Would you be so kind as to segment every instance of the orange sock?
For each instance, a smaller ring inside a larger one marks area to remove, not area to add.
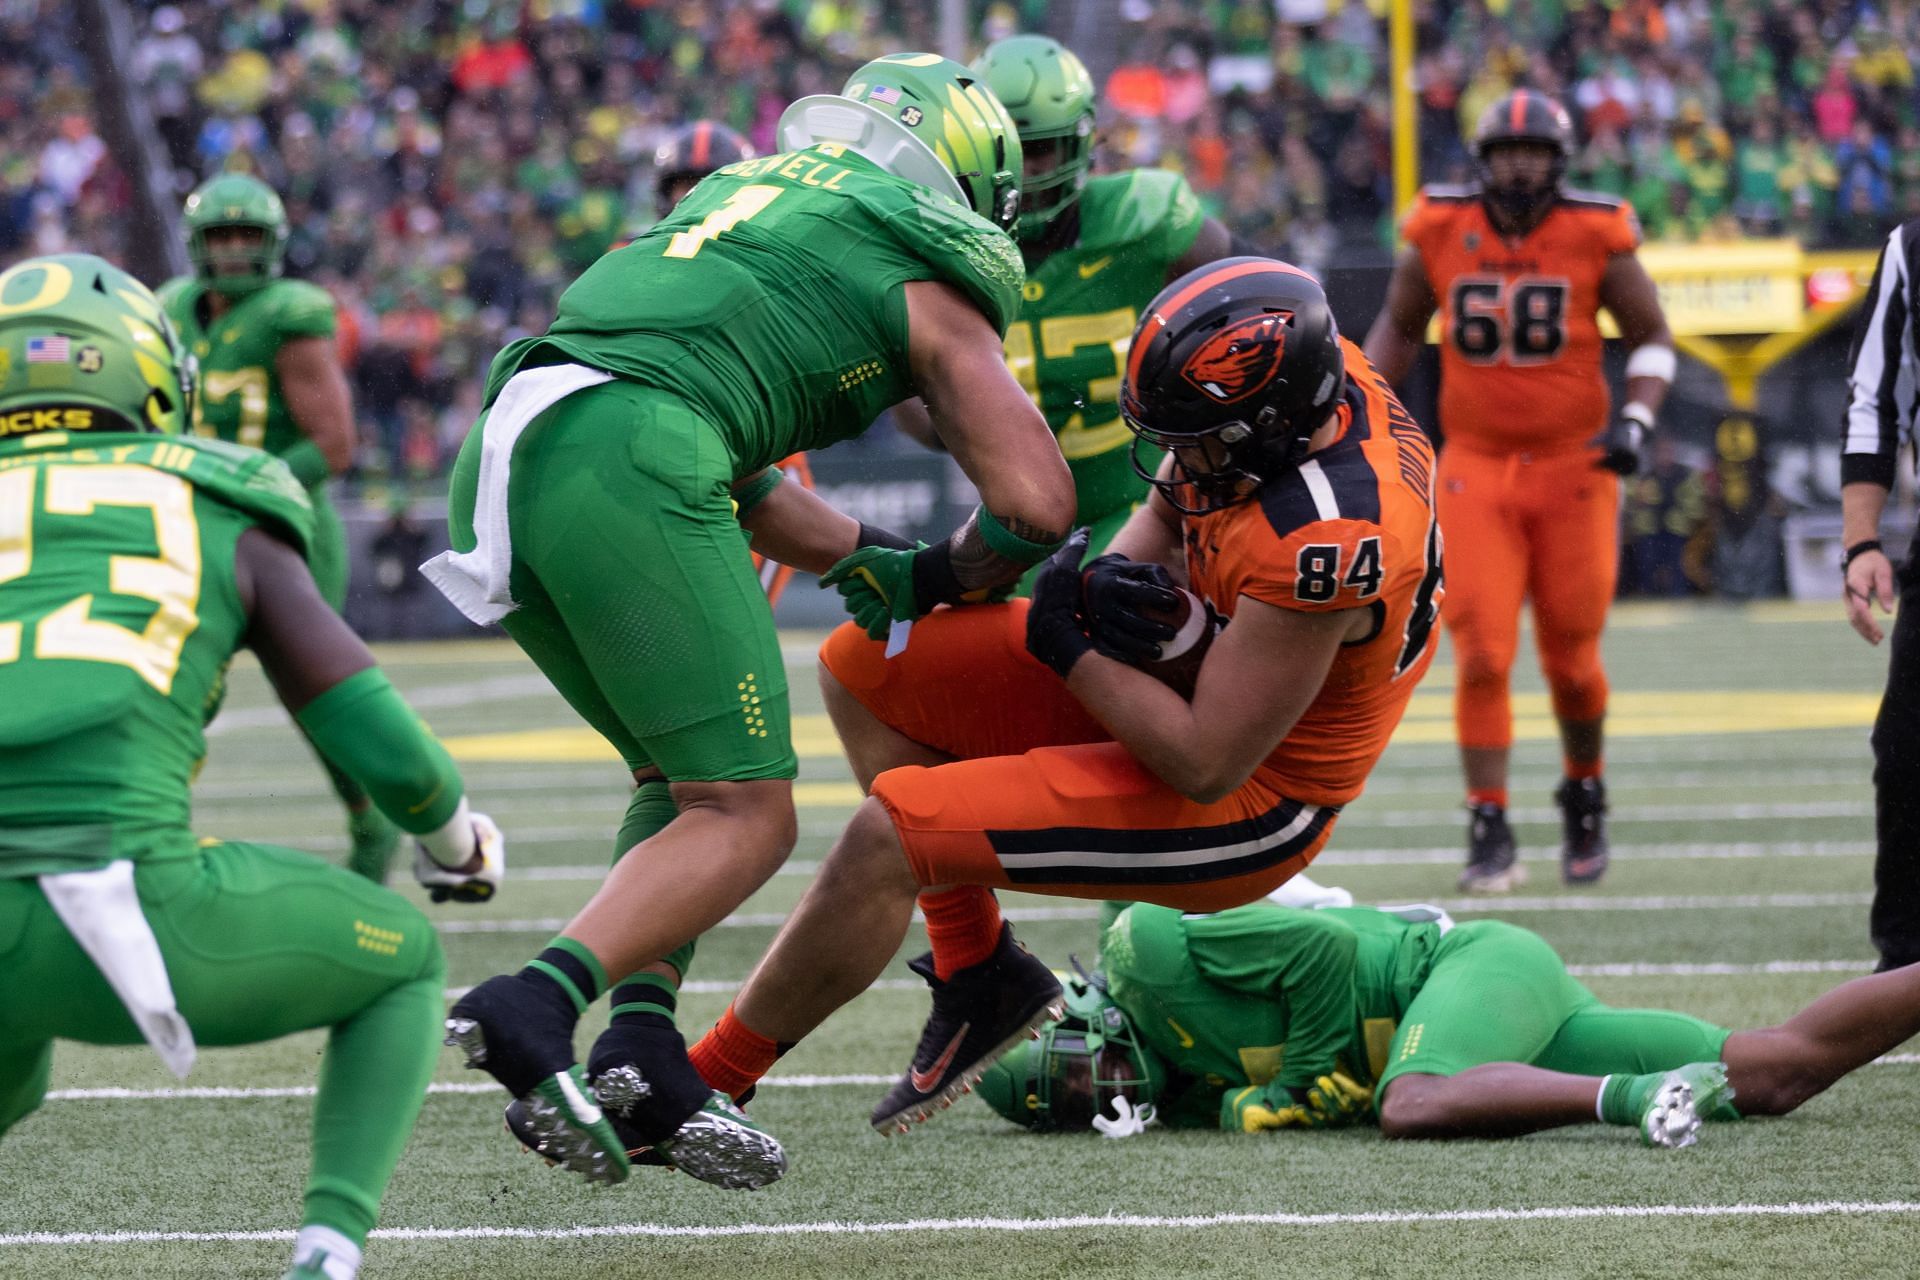
[[[1576,781],[1601,777],[1603,772],[1603,760],[1599,758],[1583,762],[1578,762],[1563,756],[1565,778]]]
[[[1002,930],[1002,917],[997,901],[991,890],[981,886],[962,885],[936,893],[920,893],[918,904],[924,916],[933,954],[936,976],[943,982],[960,970],[985,961],[996,951]]]
[[[1508,791],[1505,787],[1482,789],[1470,789],[1467,794],[1467,805],[1474,808],[1487,804],[1492,804],[1503,810],[1508,806]]]
[[[737,1099],[769,1071],[781,1051],[776,1042],[754,1031],[738,1019],[731,1004],[719,1020],[689,1051],[689,1059],[709,1086]]]

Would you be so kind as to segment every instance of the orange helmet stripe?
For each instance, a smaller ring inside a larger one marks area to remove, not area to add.
[[[1521,90],[1514,93],[1511,100],[1510,113],[1510,128],[1517,132],[1524,127],[1528,102],[1528,96],[1526,90]]]
[[[703,120],[696,123],[692,140],[692,153],[689,159],[690,167],[696,169],[706,169],[709,160],[712,126],[710,122]]]
[[[1168,314],[1175,312],[1208,289],[1250,275],[1274,271],[1297,275],[1310,280],[1314,279],[1311,275],[1289,264],[1274,260],[1263,259],[1255,261],[1237,263],[1208,271],[1166,302],[1164,306],[1155,308],[1144,321],[1131,346],[1128,357],[1126,377],[1129,382],[1137,381],[1141,359],[1153,336],[1166,325]]]

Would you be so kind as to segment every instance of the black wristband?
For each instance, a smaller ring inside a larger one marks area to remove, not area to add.
[[[860,522],[856,545],[856,550],[868,547],[877,546],[900,550],[912,550],[915,544],[909,540],[884,528],[870,525]]]
[[[959,581],[952,565],[951,552],[952,534],[935,544],[916,552],[912,564],[912,581],[915,603],[922,614],[938,604],[952,604],[959,601],[966,590]]]
[[[1871,552],[1883,550],[1882,543],[1878,538],[1873,538],[1854,543],[1846,548],[1841,559],[1841,567],[1844,573],[1855,559],[1861,555]]]

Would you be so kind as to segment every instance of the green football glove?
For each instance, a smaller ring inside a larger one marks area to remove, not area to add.
[[[902,549],[883,546],[864,546],[836,563],[820,580],[821,586],[837,588],[853,621],[873,640],[885,640],[892,622],[916,619],[922,611],[916,607],[913,579],[914,558],[923,545]]]
[[[1305,1090],[1305,1096],[1300,1105],[1307,1115],[1309,1127],[1339,1128],[1354,1124],[1373,1110],[1373,1090],[1337,1069],[1331,1073],[1317,1077],[1314,1085]]]
[[[1250,1087],[1229,1095],[1224,1102],[1222,1124],[1250,1134],[1285,1128],[1339,1128],[1351,1125],[1372,1111],[1374,1091],[1338,1070],[1317,1078],[1312,1087],[1292,1089]],[[1292,1103],[1282,1103],[1280,1099],[1292,1096]]]

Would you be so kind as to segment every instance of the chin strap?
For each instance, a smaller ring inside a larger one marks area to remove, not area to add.
[[[1149,1103],[1135,1107],[1125,1096],[1113,1098],[1111,1105],[1119,1118],[1111,1120],[1103,1114],[1094,1116],[1092,1127],[1108,1138],[1125,1138],[1143,1133],[1156,1119],[1156,1108]]]

